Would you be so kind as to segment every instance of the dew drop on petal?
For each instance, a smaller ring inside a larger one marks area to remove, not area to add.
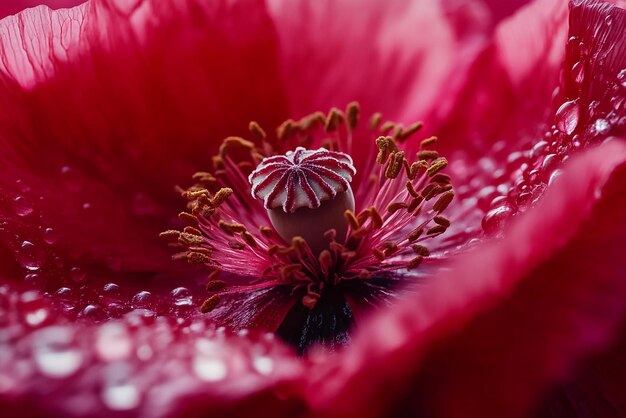
[[[72,346],[73,334],[69,329],[62,327],[49,327],[38,332],[34,335],[36,344],[34,348],[34,360],[40,372],[52,378],[65,378],[75,373],[80,367],[83,361],[82,353],[76,348]]]
[[[562,175],[562,170],[558,169],[555,169],[551,174],[548,181],[548,185],[549,185],[553,184],[556,179],[561,175]]]
[[[17,258],[21,265],[25,268],[32,271],[39,270],[42,266],[45,259],[45,252],[33,243],[29,241],[23,241],[17,254]]]
[[[104,325],[98,330],[95,347],[100,358],[105,361],[123,360],[129,357],[132,353],[133,347],[131,339],[127,329],[123,324],[111,322]]]
[[[226,364],[220,359],[214,356],[209,356],[202,354],[197,354],[193,360],[193,370],[200,379],[210,382],[216,382],[224,379],[228,372]]]
[[[89,304],[80,312],[79,317],[81,318],[93,320],[98,321],[106,319],[106,315],[102,307],[93,304]]]
[[[130,383],[126,383],[122,384],[117,384],[108,386],[103,389],[102,396],[103,402],[109,409],[117,411],[124,411],[136,408],[140,403],[140,392],[134,384]]]
[[[150,292],[146,291],[140,291],[134,295],[131,301],[131,306],[133,309],[144,308],[152,308],[155,302],[154,297]]]
[[[270,375],[274,368],[274,364],[273,360],[269,357],[265,356],[258,356],[253,359],[253,366],[256,371],[260,374],[265,375]]]
[[[572,68],[572,77],[574,81],[578,84],[582,84],[584,82],[585,72],[584,64],[582,61],[578,61],[580,62],[575,63]]]
[[[23,196],[16,196],[13,201],[13,209],[16,214],[21,217],[25,217],[31,214],[34,210],[31,203]]]
[[[171,295],[173,299],[176,306],[187,306],[192,305],[192,297],[191,293],[187,288],[183,287],[179,287],[172,290]]]
[[[500,232],[512,214],[513,210],[510,206],[505,204],[494,208],[487,213],[484,217],[482,221],[482,227],[485,232],[490,235]]]
[[[556,127],[562,132],[571,135],[575,130],[578,125],[580,112],[579,106],[576,100],[572,100],[564,103],[560,106],[556,113]]]
[[[43,234],[43,238],[46,243],[52,245],[58,242],[59,236],[58,232],[54,229],[50,227],[44,229]]]
[[[605,119],[600,118],[595,121],[593,127],[596,134],[601,135],[605,134],[610,130],[610,126],[608,121]]]
[[[620,71],[617,76],[617,80],[621,85],[624,88],[626,88],[626,68]]]

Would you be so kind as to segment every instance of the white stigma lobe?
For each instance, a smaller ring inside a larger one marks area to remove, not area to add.
[[[316,150],[307,150],[303,147],[299,147],[282,155],[265,158],[249,176],[248,180],[252,186],[252,196],[262,200],[266,209],[274,209],[281,206],[285,213],[292,213],[302,207],[319,208],[322,201],[334,199],[338,193],[346,191],[356,172],[351,157],[345,153],[330,151],[323,148]]]

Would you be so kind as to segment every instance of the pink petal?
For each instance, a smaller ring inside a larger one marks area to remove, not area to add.
[[[588,152],[570,162],[539,204],[521,217],[505,232],[505,238],[484,246],[461,258],[449,273],[435,278],[413,298],[371,321],[353,341],[353,346],[321,368],[310,390],[310,395],[324,411],[339,416],[349,413],[375,417],[394,404],[435,417],[482,417],[523,416],[551,383],[568,377],[576,363],[610,344],[626,316],[626,283],[622,276],[625,266],[620,253],[626,244],[625,199],[626,170],[622,163],[626,161],[626,146],[614,140]],[[363,404],[362,399],[377,399]]]
[[[359,100],[367,115],[380,110],[386,118],[412,123],[417,118],[427,118],[439,109],[450,93],[459,88],[458,79],[483,41],[488,30],[488,17],[478,3],[472,8],[454,8],[453,2],[422,1],[416,2],[401,0],[387,2],[351,0],[318,2],[302,1],[272,1],[268,3],[275,21],[281,44],[281,69],[289,96],[290,113],[297,116],[332,106],[342,107],[352,100]]]

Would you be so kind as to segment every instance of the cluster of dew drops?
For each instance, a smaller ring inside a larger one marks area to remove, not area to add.
[[[275,358],[286,357],[280,362],[287,370],[293,358],[287,349],[272,343],[273,335],[242,330],[235,333],[220,327],[199,313],[194,294],[203,295],[201,281],[191,278],[184,282],[169,280],[139,284],[132,280],[111,281],[100,272],[77,265],[65,265],[63,259],[63,236],[55,226],[45,222],[45,196],[39,196],[23,179],[15,182],[17,195],[11,203],[18,220],[23,220],[25,225],[40,225],[18,232],[0,221],[0,233],[13,235],[16,251],[16,259],[23,272],[23,287],[0,282],[0,395],[16,393],[38,379],[45,379],[48,383],[38,386],[55,395],[55,402],[69,405],[76,415],[100,414],[103,409],[123,413],[142,408],[147,397],[158,397],[169,391],[167,385],[192,384],[199,388],[203,385],[219,384],[242,375],[249,379],[265,379],[281,371]],[[65,165],[58,170],[67,193],[80,193],[83,182],[78,171]],[[77,211],[98,212],[98,201],[80,203]],[[136,211],[145,211],[145,196],[139,195]],[[144,369],[140,382],[136,378],[140,369]],[[177,354],[174,361],[169,356],[173,349]]]
[[[475,178],[476,185],[472,188],[472,182],[457,189],[465,203],[469,205],[475,204],[483,215],[481,225],[484,232],[489,235],[497,235],[516,214],[522,213],[538,201],[546,187],[552,184],[562,172],[561,166],[575,150],[600,142],[609,136],[613,128],[626,129],[626,68],[616,72],[607,94],[609,107],[596,100],[591,101],[586,109],[582,106],[580,96],[563,98],[562,89],[557,87],[553,93],[557,109],[554,118],[554,124],[543,128],[543,136],[529,137],[524,151],[516,151],[507,154],[507,146],[505,141],[496,142],[489,153],[478,161],[478,170],[481,174]],[[571,37],[566,46],[580,58],[571,66],[569,77],[573,86],[572,91],[580,92],[590,66],[602,66],[606,56],[589,56],[585,45],[576,37]],[[610,26],[610,16],[605,23]],[[504,160],[505,164],[497,163]]]

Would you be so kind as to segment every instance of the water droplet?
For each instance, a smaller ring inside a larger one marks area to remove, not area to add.
[[[559,169],[555,169],[551,174],[548,181],[548,185],[549,185],[553,184],[556,179],[560,176],[562,175],[562,170]]]
[[[556,125],[559,130],[567,135],[571,135],[575,130],[578,124],[580,111],[579,106],[576,100],[572,100],[564,103],[560,106],[556,113]]]
[[[106,319],[106,315],[102,308],[102,307],[92,304],[88,304],[82,311],[78,316],[81,318],[88,319],[95,321],[100,321]]]
[[[623,69],[618,73],[617,78],[618,82],[620,83],[623,88],[626,88],[626,68],[624,69]]]
[[[154,353],[152,349],[149,345],[143,345],[139,347],[138,346],[136,353],[137,357],[141,360],[143,361],[147,361],[151,359]]]
[[[210,382],[216,382],[222,380],[226,377],[228,371],[225,363],[217,357],[198,354],[193,358],[193,370],[200,379]]]
[[[20,249],[17,254],[17,258],[21,265],[25,268],[32,271],[40,269],[45,259],[45,252],[31,242],[29,241],[23,241],[21,245]]]
[[[43,235],[44,241],[49,244],[52,245],[58,242],[59,236],[58,232],[54,229],[50,227],[49,227],[44,230]]]
[[[613,22],[613,16],[611,14],[607,14],[605,17],[605,23],[609,26],[611,26]]]
[[[175,289],[171,291],[171,296],[174,300],[174,305],[177,307],[192,307],[193,303],[192,297],[190,291],[184,287],[180,287]]]
[[[111,322],[104,325],[98,330],[98,334],[96,340],[96,350],[100,358],[105,361],[113,361],[126,359],[131,355],[133,348],[131,339],[127,329],[123,324]]]
[[[555,169],[558,164],[558,156],[555,154],[549,154],[543,159],[541,167],[544,171],[548,173]]]
[[[68,328],[58,326],[56,327],[49,327],[37,332],[36,337],[32,340],[36,342],[34,349],[34,360],[39,370],[44,374],[53,378],[63,378],[73,375],[80,367],[83,360],[81,352],[72,346],[73,336],[72,332]]]
[[[596,120],[593,126],[595,131],[598,135],[602,135],[607,133],[610,129],[610,127],[609,122],[605,119],[600,118]]]
[[[58,301],[64,311],[68,312],[72,311],[76,309],[76,300],[74,292],[71,288],[65,287],[61,287],[54,293],[54,297],[56,301]]]
[[[152,308],[155,302],[155,298],[150,292],[146,291],[141,291],[134,295],[131,302],[131,306],[133,309],[144,308]]]
[[[513,209],[507,205],[502,205],[491,210],[486,214],[482,221],[482,227],[485,232],[490,235],[495,234],[501,231],[510,217],[513,213]]]
[[[578,84],[579,84],[583,83],[585,75],[585,70],[584,63],[580,61],[580,62],[575,63],[573,67],[572,68],[572,77],[574,81]]]
[[[266,376],[271,374],[274,368],[274,364],[273,360],[269,357],[265,356],[258,356],[253,359],[253,367],[258,373]]]
[[[86,274],[81,268],[76,266],[76,267],[71,268],[69,274],[70,279],[74,281],[79,283],[85,280],[86,276]]]
[[[14,211],[17,215],[21,217],[25,217],[31,214],[34,210],[31,203],[23,196],[16,196],[13,201],[13,207]]]
[[[26,323],[32,326],[37,326],[42,324],[49,316],[49,312],[44,299],[40,292],[36,291],[27,291],[20,296],[19,303],[20,311],[23,313]]]
[[[130,383],[122,383],[120,384],[116,384],[105,387],[102,394],[103,401],[109,409],[117,411],[124,411],[133,409],[140,405],[140,392],[134,384]]]

